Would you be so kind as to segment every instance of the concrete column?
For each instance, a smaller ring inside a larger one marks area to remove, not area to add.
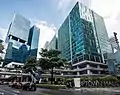
[[[21,39],[18,39],[18,43],[20,40]]]
[[[90,59],[90,53],[89,55],[89,61]]]
[[[91,65],[87,64],[87,68],[91,67],[89,66]]]
[[[95,63],[96,61],[96,57],[94,55]]]
[[[10,36],[10,39],[12,39],[12,36]]]
[[[99,56],[100,64],[101,62],[101,58]]]
[[[98,71],[98,75],[99,74],[102,72]]]
[[[55,81],[57,81],[57,78],[55,78]]]
[[[87,74],[90,74],[90,70],[87,70]],[[91,65],[87,64],[87,68],[91,67],[89,66]]]
[[[23,79],[23,78],[22,76],[21,79],[21,83]]]
[[[80,71],[77,71],[77,75],[80,75],[79,72]],[[77,70],[79,70],[79,67],[77,65]]]
[[[97,68],[100,69],[100,65],[97,65]],[[98,71],[98,74],[100,74],[100,71]]]
[[[97,64],[97,68],[100,68],[99,64],[98,66]]]
[[[77,71],[77,75],[80,75],[79,72],[80,71]]]
[[[90,70],[87,70],[87,74],[91,74]]]
[[[28,82],[28,77],[26,77],[26,82]]]

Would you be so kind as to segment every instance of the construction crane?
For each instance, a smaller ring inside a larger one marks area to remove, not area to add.
[[[112,51],[111,53],[108,53],[107,62],[110,75],[111,74],[116,75],[118,70],[119,70],[120,62],[120,49],[119,42],[117,37],[117,33],[116,32],[112,33],[114,34],[114,37],[110,38],[109,41],[111,45]]]

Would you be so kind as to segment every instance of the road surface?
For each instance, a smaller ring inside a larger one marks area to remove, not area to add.
[[[30,91],[23,91],[20,89],[16,89],[9,87],[7,86],[9,85],[0,85],[0,95],[39,95],[34,92]]]
[[[0,85],[0,95],[120,95],[120,89],[119,91],[120,88],[114,89],[116,88],[110,88],[114,90],[111,90],[109,89],[104,91],[102,90],[95,90],[90,88],[89,90],[89,88],[80,90],[71,90],[73,89],[69,90],[71,89],[63,90],[52,90],[46,89],[36,88],[38,89],[34,92],[35,91],[24,91],[20,89],[16,89],[9,87],[7,86],[9,85]]]

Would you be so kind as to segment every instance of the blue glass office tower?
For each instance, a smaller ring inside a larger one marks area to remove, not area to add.
[[[62,58],[66,58],[72,65],[75,68],[73,69],[77,69],[79,71],[75,74],[100,74],[105,73],[107,69],[107,65],[105,64],[104,63],[104,58],[103,53],[107,53],[108,51],[106,50],[111,50],[108,44],[108,37],[104,22],[103,18],[85,6],[78,2],[76,4],[67,17],[61,26],[58,31],[58,48],[61,52],[61,56]],[[105,41],[105,45],[104,43]]]
[[[39,38],[39,34],[40,32],[39,28],[38,28],[35,26],[33,26],[30,30],[28,40],[28,44],[30,47],[30,52],[29,50],[30,55],[29,53],[30,56],[35,56],[36,58],[38,49]]]
[[[38,44],[38,40],[35,40],[39,38],[38,35],[39,37],[38,33],[36,34],[36,31],[40,31],[38,29],[34,28],[32,33],[30,30],[30,21],[25,18],[22,16],[18,14],[17,13],[14,17],[12,22],[9,27],[6,39],[6,41],[5,41],[7,45],[6,49],[5,60],[3,65],[5,65],[11,62],[14,62],[25,63],[26,59],[30,56],[38,56],[35,53],[37,52],[35,51],[34,55],[32,52],[33,51],[32,49],[38,46],[35,44]],[[31,40],[30,44],[28,44],[29,39],[31,39]],[[29,37],[31,34],[31,38]],[[36,39],[35,37],[36,36]]]

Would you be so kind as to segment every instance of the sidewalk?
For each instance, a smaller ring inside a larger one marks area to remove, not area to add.
[[[112,88],[85,88],[73,89],[61,89],[59,90],[70,91],[79,91],[83,92],[88,91],[95,91],[99,92],[100,91],[107,92],[111,92],[120,93],[120,87],[116,87]]]
[[[120,87],[118,88],[81,88],[81,90],[94,91],[99,91],[112,92],[117,92],[118,93],[119,92],[120,94]],[[75,90],[77,90],[76,88]]]

